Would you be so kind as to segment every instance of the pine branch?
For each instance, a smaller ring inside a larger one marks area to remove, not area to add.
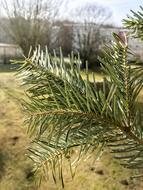
[[[124,24],[126,28],[130,29],[132,35],[136,38],[141,38],[139,39],[143,40],[143,31],[142,33],[143,27],[143,16],[142,11],[143,13],[143,8],[141,5],[140,7],[140,11],[135,12],[131,10],[132,16],[128,16],[128,18],[123,20],[123,24]]]
[[[86,79],[83,79],[80,69],[80,60],[74,59],[74,55],[71,55],[69,66],[65,62],[62,53],[58,59],[56,55],[54,57],[49,54],[46,48],[45,52],[40,50],[40,48],[36,49],[32,57],[25,60],[23,65],[19,70],[19,77],[23,80],[23,84],[27,86],[28,101],[23,101],[23,107],[26,113],[26,122],[28,125],[28,130],[34,140],[29,149],[31,153],[31,157],[37,165],[38,171],[41,166],[49,165],[52,168],[54,181],[55,179],[55,168],[58,162],[59,165],[60,175],[63,182],[61,159],[70,153],[70,149],[75,147],[80,147],[79,156],[87,154],[89,152],[96,152],[99,146],[106,145],[111,148],[112,152],[118,154],[115,158],[122,159],[125,166],[131,168],[143,166],[142,152],[143,148],[143,124],[141,120],[141,113],[139,113],[137,105],[137,98],[142,88],[143,80],[143,68],[132,69],[128,64],[127,58],[128,48],[126,43],[118,36],[114,34],[115,42],[104,51],[105,55],[104,59],[101,59],[103,70],[109,77],[103,82],[103,86],[99,87],[93,74],[93,82],[89,81],[88,65],[86,69]],[[120,148],[122,144],[122,149]]]

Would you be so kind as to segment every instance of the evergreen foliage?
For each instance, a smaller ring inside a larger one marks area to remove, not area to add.
[[[140,11],[135,12],[131,10],[131,11],[133,15],[134,16],[128,16],[128,18],[123,20],[124,25],[128,28],[131,29],[131,33],[132,33],[134,37],[139,38],[142,40],[143,40],[143,8],[141,5],[140,7]]]
[[[32,141],[29,148],[30,158],[35,162],[36,170],[40,172],[45,171],[44,176],[50,167],[55,181],[57,174],[63,180],[62,163],[64,158],[68,160],[70,164],[72,174],[72,150],[75,148],[78,152],[77,162],[83,156],[91,153],[97,157],[100,155],[104,148],[108,148],[121,163],[124,167],[135,169],[143,168],[143,122],[141,112],[138,106],[137,99],[143,87],[143,67],[132,68],[128,63],[128,53],[130,53],[126,39],[126,35],[122,38],[116,34],[113,34],[114,42],[104,49],[104,58],[101,59],[102,67],[107,77],[100,89],[93,73],[93,83],[89,79],[88,64],[86,67],[86,79],[83,79],[80,69],[80,59],[75,59],[72,54],[70,58],[70,65],[67,66],[61,52],[60,59],[55,55],[54,57],[49,54],[47,49],[43,51],[38,48],[34,51],[33,55],[25,59],[19,71],[19,76],[22,80],[24,85],[28,86],[27,91],[28,100],[22,102],[26,115],[25,123],[28,125],[28,132],[32,137]],[[127,19],[126,25],[132,28],[130,23],[135,19]],[[140,35],[140,30],[136,30],[139,37]],[[135,21],[134,28],[138,27]]]

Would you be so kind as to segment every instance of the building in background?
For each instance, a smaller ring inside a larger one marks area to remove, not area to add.
[[[61,45],[58,40],[54,39],[56,38],[62,39],[62,45],[63,44],[65,49],[67,50],[68,48],[67,49],[68,43],[71,47],[69,48],[72,48],[77,47],[78,50],[77,44],[74,42],[78,41],[74,38],[78,38],[76,34],[78,30],[82,30],[83,26],[84,25],[80,23],[66,22],[61,24],[61,23],[53,27],[53,31],[52,36],[53,41],[57,41],[59,43],[54,44],[52,48],[57,49],[61,46]],[[13,40],[11,39],[9,34],[5,32],[1,27],[0,29],[0,63],[9,63],[9,60],[12,59],[18,58],[22,56],[22,51],[20,47],[18,45],[14,44]],[[134,38],[129,38],[128,41],[129,46],[132,51],[134,54],[135,56],[131,58],[133,59],[138,59],[136,58],[143,60],[143,42],[138,39]],[[118,34],[120,31],[124,31],[128,32],[125,28],[121,28],[110,26],[102,26],[100,29],[100,34],[105,38],[104,42],[111,43],[111,41],[113,41],[112,33],[114,32]],[[70,28],[72,31],[74,33],[69,35],[70,31],[69,33]],[[59,31],[65,32],[64,36],[63,33],[61,34]],[[63,41],[63,38],[65,37],[66,40]],[[68,39],[71,37],[69,36],[73,36],[72,37],[72,39]],[[60,33],[60,37],[58,36]],[[62,28],[59,27],[63,26],[62,27]],[[65,28],[64,26],[65,24]]]
[[[13,59],[14,59],[22,57],[22,51],[18,45],[12,44],[0,43],[0,64],[8,64],[12,58]]]

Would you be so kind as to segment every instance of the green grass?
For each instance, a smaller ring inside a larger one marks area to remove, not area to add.
[[[0,63],[0,73],[10,72],[14,72],[19,66],[15,64],[4,64]]]
[[[31,162],[27,157],[26,150],[29,144],[30,139],[28,137],[25,129],[22,124],[23,118],[23,114],[20,109],[19,98],[23,97],[24,93],[23,89],[19,87],[19,83],[16,79],[13,72],[1,72],[0,75],[0,190],[36,190],[33,180],[29,177],[31,173],[33,164]],[[76,173],[76,177],[72,180],[69,174],[67,174],[67,167],[65,163],[64,172],[65,178],[65,189],[68,190],[132,190],[135,182],[128,180],[132,174],[132,172],[121,167],[118,162],[114,160],[108,152],[105,152],[102,159],[97,161],[94,165],[91,158],[85,162],[84,160],[80,163]],[[61,190],[60,181],[56,186],[53,182],[51,178],[48,182],[42,181],[41,187],[37,190]],[[97,80],[102,80],[103,75],[98,74],[94,74],[97,76]],[[127,180],[129,185],[122,184]],[[142,101],[141,97],[143,96],[141,93],[140,98],[141,102]],[[137,189],[139,190],[139,185]]]

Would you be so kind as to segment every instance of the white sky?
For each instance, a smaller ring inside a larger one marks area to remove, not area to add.
[[[126,15],[129,14],[131,9],[135,11],[139,10],[139,7],[140,5],[143,6],[143,0],[67,0],[68,3],[69,1],[69,7],[72,8],[73,8],[84,5],[85,4],[88,2],[92,3],[96,3],[105,7],[109,8],[109,9],[112,13],[113,14],[112,18],[113,19],[109,22],[120,26],[122,25],[122,19],[126,18]],[[67,10],[65,10],[64,13],[65,16]],[[10,2],[13,0],[7,0]]]
[[[113,14],[113,18],[111,22],[115,23],[113,24],[121,25],[122,22],[120,21],[124,18],[126,18],[126,15],[129,14],[131,9],[135,11],[139,10],[139,7],[140,5],[143,6],[143,0],[69,0],[70,4],[70,7],[75,7],[83,5],[87,3],[88,2],[97,3],[99,5],[103,5],[105,7],[109,7],[109,10],[111,10]]]

